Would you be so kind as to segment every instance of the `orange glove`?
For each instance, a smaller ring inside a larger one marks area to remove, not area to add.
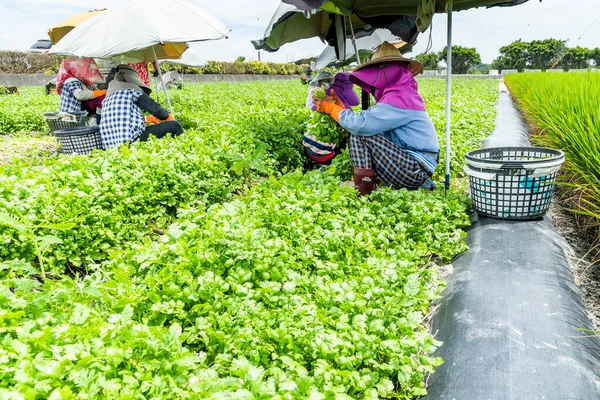
[[[102,96],[106,94],[107,91],[105,90],[96,90],[92,91],[94,98],[97,98]]]
[[[146,121],[146,124],[160,124],[162,121],[156,117],[152,116],[153,115],[149,115],[145,117]]]
[[[171,114],[169,114],[167,119],[164,121],[174,121],[175,119],[173,115]]]
[[[321,113],[329,114],[335,121],[339,123],[339,119],[340,113],[345,109],[340,103],[339,105],[330,100],[323,100],[319,105],[316,110]]]

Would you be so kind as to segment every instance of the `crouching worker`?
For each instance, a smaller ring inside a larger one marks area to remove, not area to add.
[[[184,132],[180,123],[173,118],[170,114],[150,97],[151,89],[140,80],[136,71],[130,66],[122,64],[117,67],[114,78],[109,85],[103,105],[103,111],[100,126],[100,133],[104,148],[116,146],[138,140],[147,141],[150,136],[163,139],[169,133],[176,137]],[[144,117],[143,111],[149,112],[152,116]]]
[[[77,59],[64,59],[61,64],[56,81],[56,86],[57,92],[60,96],[60,112],[76,112],[87,111],[89,116],[95,116],[102,106],[101,105],[105,97],[106,90],[97,90],[97,85],[105,82],[105,78],[100,71],[95,61],[91,58],[84,57]]]
[[[361,195],[370,194],[375,186],[375,176],[384,183],[396,189],[403,188],[411,190],[423,187],[432,190],[435,186],[430,179],[438,163],[440,149],[435,128],[425,109],[424,102],[418,91],[418,86],[414,76],[424,69],[420,63],[403,57],[394,46],[385,41],[374,54],[371,61],[356,67],[349,80],[374,96],[377,104],[358,114],[328,99],[313,99],[318,112],[330,114],[343,128],[350,132],[349,148],[353,171],[353,182]]]

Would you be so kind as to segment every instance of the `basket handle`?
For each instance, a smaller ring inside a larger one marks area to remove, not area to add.
[[[525,169],[524,165],[520,163],[509,163],[511,162],[503,164],[502,163],[501,169]]]

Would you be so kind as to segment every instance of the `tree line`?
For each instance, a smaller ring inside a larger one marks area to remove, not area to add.
[[[254,61],[246,61],[244,57],[239,57],[233,62],[209,61],[206,66],[199,68],[186,68],[186,73],[195,74],[251,74],[274,75],[297,75],[303,73],[303,67],[295,64],[288,64]],[[57,74],[63,57],[52,54],[43,54],[29,53],[18,51],[0,51],[0,74]],[[168,63],[161,63],[161,71],[166,72],[170,70],[182,70],[181,66]]]
[[[459,46],[452,46],[453,54],[452,66],[454,73],[460,74],[486,72],[490,69],[503,70],[511,69],[521,72],[526,69],[535,69],[546,70],[552,68],[560,68],[565,70],[578,69],[585,69],[592,66],[600,67],[600,48],[590,49],[578,46],[568,48],[566,40],[552,39],[536,40],[528,42],[518,40],[500,48],[498,57],[493,61],[491,65],[481,64],[481,58],[476,49]],[[440,53],[421,53],[415,58],[422,63],[426,69],[438,70],[440,61],[446,62],[447,50],[445,46]]]

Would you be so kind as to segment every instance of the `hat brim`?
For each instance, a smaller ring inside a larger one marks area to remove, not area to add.
[[[141,90],[145,93],[149,95],[152,93],[152,89],[149,86],[145,85],[138,77],[137,81],[132,81],[130,80],[127,82],[132,83],[140,87]]]
[[[413,76],[420,74],[423,70],[423,66],[420,62],[416,60],[410,59],[400,56],[390,55],[392,56],[388,56],[375,59],[360,65],[352,71],[355,72],[369,66],[381,64],[386,63],[402,63],[409,64],[411,67],[416,65],[418,69],[414,70],[411,68],[413,72]]]
[[[146,94],[151,94],[152,90],[150,87],[143,83],[137,74],[138,73],[134,71],[134,73],[129,73],[125,75],[125,80],[130,83],[134,84],[140,87]]]
[[[130,83],[134,84],[140,87],[142,91],[149,95],[153,91],[150,87],[143,83],[139,77],[138,72],[132,67],[126,64],[119,64],[117,67],[117,71],[122,73],[126,81]]]

